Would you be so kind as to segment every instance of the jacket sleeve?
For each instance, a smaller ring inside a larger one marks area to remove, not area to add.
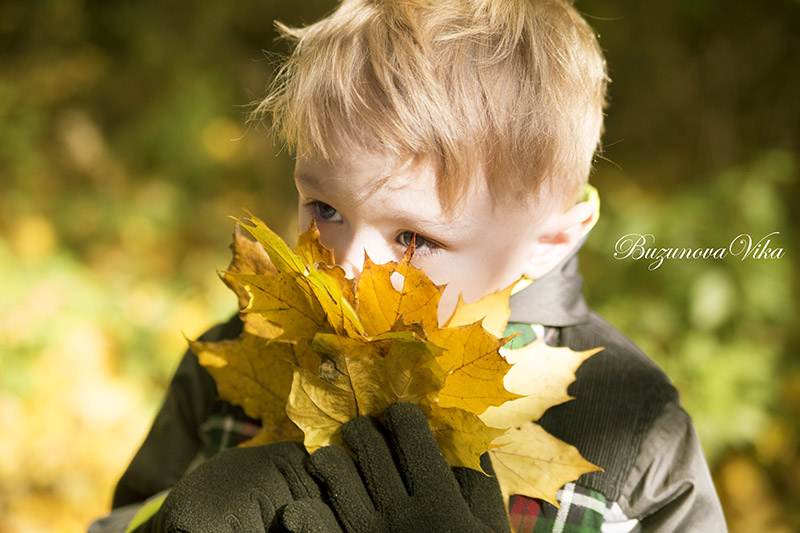
[[[208,416],[217,396],[216,386],[211,376],[200,365],[195,355],[187,350],[172,380],[163,404],[144,442],[120,480],[114,494],[112,508],[142,501],[155,494],[171,487],[178,481],[195,458],[201,447],[198,429]],[[241,324],[237,315],[227,323],[214,327],[202,336],[200,340],[209,341],[236,337],[241,331]]]
[[[697,436],[690,418],[682,408],[674,403],[668,403],[643,440],[639,455],[623,487],[619,503],[626,516],[638,518],[642,533],[669,531],[715,533],[727,531],[721,506]]]
[[[162,406],[145,440],[119,481],[113,496],[112,513],[107,517],[96,522],[90,527],[92,532],[111,532],[124,531],[130,518],[150,498],[170,489],[187,471],[200,453],[202,444],[198,429],[208,417],[217,398],[217,389],[212,377],[199,363],[195,355],[187,349],[172,379]],[[242,324],[236,315],[229,322],[216,326],[199,338],[205,341],[235,338],[241,332]]]

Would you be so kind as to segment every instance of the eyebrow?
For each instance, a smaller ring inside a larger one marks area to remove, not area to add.
[[[462,236],[458,225],[454,225],[449,218],[442,220],[431,219],[424,217],[417,213],[408,213],[404,211],[400,211],[392,213],[404,224],[406,230],[412,231],[418,233],[422,236],[438,241],[444,245],[450,246]]]
[[[324,191],[327,189],[326,180],[322,180],[317,176],[313,174],[303,172],[299,173],[295,172],[294,177],[296,182],[300,182],[305,186],[316,191]]]
[[[296,182],[301,182],[302,184],[315,192],[326,194],[329,190],[329,179],[323,179],[313,173],[295,171],[294,176]],[[378,176],[367,190],[358,195],[358,200],[362,201],[367,199],[386,184],[392,177],[391,172],[384,175]]]

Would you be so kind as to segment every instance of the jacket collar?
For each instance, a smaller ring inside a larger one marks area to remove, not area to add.
[[[589,310],[582,293],[583,280],[578,267],[578,252],[588,237],[587,233],[572,252],[548,274],[534,281],[526,288],[511,296],[510,303],[511,315],[509,321],[550,326],[570,326],[588,321]]]

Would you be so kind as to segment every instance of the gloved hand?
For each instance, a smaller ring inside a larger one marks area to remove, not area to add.
[[[385,411],[388,438],[375,419],[363,416],[348,422],[342,429],[343,440],[357,457],[358,468],[342,446],[329,446],[318,450],[310,456],[309,469],[325,488],[328,500],[339,522],[347,533],[402,533],[441,532],[476,533],[511,531],[497,479],[467,468],[451,469],[446,463],[421,410],[413,404],[394,404]],[[286,506],[283,516],[283,525],[295,533],[309,533],[341,531],[330,509],[321,502],[298,501]],[[491,472],[487,455],[484,468]]]
[[[305,469],[304,461],[309,456],[300,442],[281,442],[264,446],[227,449],[210,459],[185,476],[171,491],[158,512],[135,532],[192,533],[206,532],[239,533],[285,531],[280,525],[279,509],[294,500],[319,501],[320,493],[318,485]]]

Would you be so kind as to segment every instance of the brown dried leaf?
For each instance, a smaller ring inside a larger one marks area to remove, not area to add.
[[[230,246],[232,257],[228,272],[245,274],[274,275],[277,271],[270,261],[265,249],[260,243],[248,238],[244,235],[240,224],[236,224],[233,233],[233,240]],[[221,272],[220,276],[224,283],[237,294],[240,309],[244,309],[249,302],[249,294],[246,288],[235,278],[228,276],[226,272]]]

